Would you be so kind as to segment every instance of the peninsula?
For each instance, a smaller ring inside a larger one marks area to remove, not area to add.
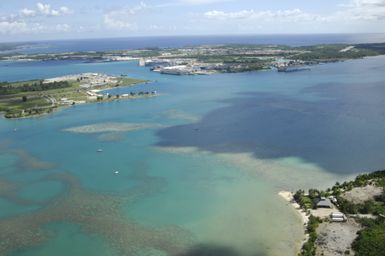
[[[374,44],[337,44],[304,46],[296,47],[281,45],[208,45],[177,48],[166,48],[126,50],[99,52],[73,52],[67,53],[25,54],[0,52],[0,61],[63,61],[67,60],[85,62],[112,62],[136,60],[140,66],[149,67],[152,71],[171,75],[206,75],[216,73],[228,73],[254,71],[268,69],[274,69],[280,72],[291,72],[309,70],[312,65],[322,63],[341,61],[385,54],[385,43],[378,43]],[[87,73],[47,79],[15,82],[0,81],[0,111],[5,113],[6,118],[17,118],[38,115],[50,112],[60,106],[117,99],[121,96],[102,95],[98,91],[119,86],[131,86],[149,81],[128,78],[124,76],[117,77],[94,73]],[[154,96],[157,92],[144,92],[121,95],[124,98],[133,98]],[[0,49],[22,49],[21,45],[3,45]]]
[[[15,82],[0,82],[0,111],[5,113],[5,118],[17,118],[26,117],[44,114],[51,112],[59,107],[94,102],[108,101],[123,98],[137,98],[155,96],[157,92],[151,91],[144,91],[136,93],[132,92],[128,94],[117,95],[103,94],[100,91],[117,87],[132,86],[149,82],[144,80],[134,79],[123,76],[119,77],[96,73],[84,73],[40,80],[35,80]]]
[[[83,52],[52,53],[40,54],[34,54],[0,53],[0,60],[15,61],[39,61],[72,60],[84,62],[104,62],[138,60],[140,66],[145,66],[156,72],[164,74],[181,75],[201,75],[217,73],[228,73],[254,71],[274,68],[279,71],[288,72],[306,70],[313,64],[341,61],[385,54],[385,43],[373,43],[371,44],[327,44],[307,46],[265,45],[241,45],[237,44],[217,45],[207,45],[176,48],[159,48],[97,52],[93,51]]]

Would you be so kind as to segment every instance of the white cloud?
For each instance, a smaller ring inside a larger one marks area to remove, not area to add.
[[[49,4],[45,4],[38,2],[35,9],[24,8],[20,10],[17,14],[12,14],[5,16],[0,17],[0,34],[9,34],[32,33],[64,32],[70,31],[71,27],[67,24],[53,24],[50,22],[46,24],[42,24],[36,21],[38,17],[54,17],[72,14],[74,12],[66,6],[63,6],[58,9],[52,9]]]
[[[47,15],[49,15],[51,11],[51,9],[50,5],[41,3],[39,3],[41,2],[37,3],[37,7],[40,13]]]
[[[71,27],[67,24],[58,24],[56,25],[54,30],[57,31],[63,32],[67,32],[69,31]]]
[[[74,13],[73,10],[72,10],[65,6],[61,6],[63,7],[60,7],[60,12],[63,14],[73,14]]]
[[[16,33],[25,32],[27,29],[27,25],[25,22],[13,21],[1,21],[0,24],[0,33],[3,34],[12,34]]]
[[[59,16],[64,15],[71,14],[74,12],[65,6],[60,7],[58,10],[54,9],[53,10],[49,4],[44,4],[40,2],[38,2],[37,5],[37,11],[41,14],[47,16]]]
[[[136,27],[137,26],[133,23],[130,23],[125,21],[119,20],[112,17],[110,17],[114,14],[107,14],[105,15],[103,20],[104,24],[107,28],[120,30],[125,29],[135,29]]]
[[[36,11],[35,10],[27,9],[29,8],[25,8],[21,10],[20,9],[20,14],[23,16],[30,16],[32,17],[36,15]]]
[[[180,0],[181,3],[196,5],[204,4],[208,4],[222,2],[227,2],[232,0]]]
[[[274,21],[311,21],[320,20],[324,19],[321,16],[312,14],[306,13],[297,8],[298,9],[282,10],[273,11],[271,10],[262,11],[248,10],[244,10],[233,12],[229,12],[219,11],[215,10],[204,13],[204,17],[209,19],[224,20],[224,21],[229,20],[251,20]]]
[[[71,27],[67,24],[45,25],[44,25],[40,23],[29,23],[22,21],[0,21],[0,34],[22,34],[20,33],[27,34],[42,33],[63,32],[67,32],[71,30]]]
[[[125,9],[132,14],[135,14],[137,12],[147,8],[148,7],[144,2],[140,2],[138,5],[130,9]]]
[[[353,28],[357,25],[363,27],[375,24],[383,24],[382,30],[384,31],[385,27],[385,0],[351,0],[348,4],[340,5],[340,10],[334,13],[327,15],[322,15],[314,13],[308,13],[298,8],[283,10],[249,10],[231,11],[211,10],[202,14],[205,19],[216,20],[224,24],[235,23],[241,26],[249,25],[258,22],[260,24],[269,24],[273,27],[283,24],[287,27],[297,25],[298,27],[302,27],[312,25],[320,25],[327,26],[328,24],[335,26],[329,29],[334,29],[338,27],[343,28]],[[311,31],[311,27],[307,28]]]
[[[109,29],[113,29],[120,30],[124,29],[135,30],[137,29],[137,25],[134,21],[134,16],[143,10],[148,8],[148,7],[144,2],[140,2],[139,4],[133,7],[129,8],[124,8],[120,10],[117,10],[111,11],[107,13],[103,16],[103,22],[105,26]]]
[[[336,14],[342,18],[354,20],[385,20],[385,0],[352,0],[349,4],[340,6],[344,9]]]
[[[52,9],[50,5],[48,4],[44,4],[40,2],[36,4],[36,9],[34,9],[24,8],[19,11],[20,16],[25,18],[29,17],[42,16],[58,16],[69,15],[74,13],[74,11],[69,8],[65,6],[63,6],[58,9]]]
[[[381,7],[385,7],[385,1],[383,0],[355,0],[350,4],[353,6],[360,7],[364,6]]]

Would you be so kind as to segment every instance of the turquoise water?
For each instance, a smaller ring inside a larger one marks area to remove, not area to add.
[[[148,79],[154,82],[134,88],[119,88],[119,93],[146,88],[159,91],[160,96],[154,98],[74,106],[43,117],[18,120],[0,119],[0,240],[7,242],[0,244],[0,254],[16,256],[37,255],[198,255],[203,251],[210,251],[214,255],[295,255],[303,235],[302,224],[296,213],[277,195],[278,191],[317,186],[324,187],[363,171],[384,167],[385,161],[380,155],[385,144],[383,98],[385,57],[380,57],[333,64],[314,66],[310,72],[283,74],[272,71],[252,73],[184,77],[160,75],[138,66],[135,62],[101,63],[58,62],[18,63],[0,62],[0,79],[11,81],[51,77],[82,72],[101,72],[115,75],[126,74],[132,77]],[[106,130],[94,133],[82,133],[82,125],[103,124]],[[138,124],[144,129],[109,131],[122,125]],[[71,133],[68,128],[78,128]]]
[[[99,237],[94,235],[92,236],[83,233],[79,226],[69,224],[65,223],[56,223],[45,226],[46,231],[50,233],[51,238],[42,246],[37,246],[32,249],[18,253],[18,255],[23,256],[31,256],[50,255],[54,254],[59,256],[74,255],[101,255],[112,256],[118,254],[113,249],[103,242],[103,240]]]

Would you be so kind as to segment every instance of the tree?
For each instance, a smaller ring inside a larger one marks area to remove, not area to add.
[[[385,224],[384,219],[380,219],[372,220],[367,220],[362,224],[367,227],[358,232],[358,238],[353,242],[352,246],[355,251],[357,256],[371,256],[384,255],[385,247]]]
[[[309,192],[309,197],[312,199],[319,197],[320,193],[317,189],[309,189],[308,194]]]
[[[22,101],[25,102],[27,101],[27,96],[22,96]]]
[[[304,191],[303,190],[300,190],[296,191],[296,192],[293,197],[294,197],[294,198],[296,202],[300,202],[300,201],[304,194]]]

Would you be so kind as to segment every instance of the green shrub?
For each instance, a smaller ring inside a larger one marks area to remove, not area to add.
[[[352,247],[355,251],[357,256],[375,256],[384,255],[385,249],[385,222],[384,218],[380,218],[376,220],[362,220],[362,224],[366,227],[363,230],[359,231],[357,239],[353,242]]]

